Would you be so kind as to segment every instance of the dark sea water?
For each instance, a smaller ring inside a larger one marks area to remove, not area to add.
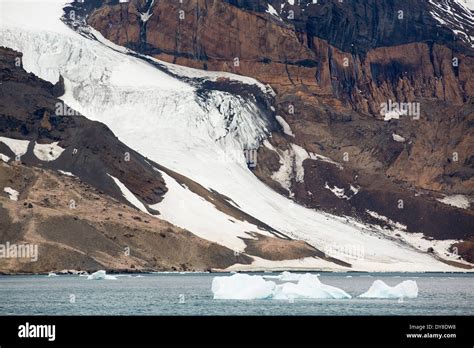
[[[295,299],[293,303],[281,300],[255,300],[247,301],[225,300],[214,300],[211,288],[212,279],[217,276],[225,276],[229,274],[173,274],[122,275],[116,280],[88,280],[84,277],[67,275],[55,277],[39,276],[0,276],[0,315],[342,315],[474,315],[474,274],[369,274],[351,273],[343,274],[321,273],[320,279],[323,283],[341,288],[353,296],[353,299],[337,300],[303,300]],[[369,289],[375,279],[380,279],[392,286],[409,279],[417,281],[419,291],[418,298],[400,301],[396,299],[361,299],[356,297]]]

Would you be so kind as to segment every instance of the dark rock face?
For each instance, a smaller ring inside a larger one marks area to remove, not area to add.
[[[27,74],[21,67],[15,65],[16,59],[22,55],[9,49],[0,48],[0,91],[2,95],[0,107],[0,132],[3,136],[31,140],[29,150],[21,159],[26,164],[70,172],[92,185],[100,188],[117,199],[129,204],[109,175],[116,177],[129,188],[132,192],[146,203],[153,204],[161,201],[163,195],[167,190],[162,178],[142,156],[120,142],[105,125],[87,119],[79,115],[57,98],[65,92],[62,79],[55,85],[39,79],[32,74]],[[46,162],[39,160],[33,153],[34,142],[47,143],[57,142],[65,150],[56,161]],[[73,116],[55,114],[60,110],[73,112]]]
[[[471,39],[461,34],[456,35],[447,27],[440,24],[431,13],[442,19],[453,29],[459,29],[471,35],[474,31],[474,24],[468,12],[458,3],[452,0],[436,0],[436,5],[428,1],[408,0],[360,0],[344,1],[320,0],[316,3],[311,0],[296,0],[293,6],[285,0],[223,0],[230,4],[245,10],[262,13],[266,12],[269,4],[278,12],[282,20],[290,25],[294,25],[296,30],[312,37],[318,37],[325,40],[330,44],[343,51],[358,54],[363,54],[377,47],[395,46],[417,42],[437,42],[457,51],[469,52],[474,55],[474,50],[470,47]],[[309,45],[312,39],[307,39]],[[454,13],[451,17],[449,12]]]

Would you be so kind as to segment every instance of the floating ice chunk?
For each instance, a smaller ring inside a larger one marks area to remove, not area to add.
[[[470,203],[469,198],[463,195],[457,194],[458,195],[446,196],[441,199],[436,199],[439,201],[445,204],[464,209],[469,209],[470,205]]]
[[[17,156],[20,157],[24,155],[27,151],[29,143],[29,141],[27,140],[22,140],[4,137],[0,137],[0,142],[1,142],[8,146],[13,153]]]
[[[332,188],[331,188],[326,181],[324,188],[328,189],[329,190],[335,195],[339,198],[348,200],[351,198],[346,195],[345,196],[345,192],[344,188],[340,188],[336,186],[335,186]]]
[[[277,285],[273,297],[275,299],[280,299],[287,300],[300,298],[303,299],[349,299],[352,297],[341,289],[321,283],[319,279],[318,275],[304,274],[300,276],[297,284],[291,283],[285,283],[281,285]]]
[[[223,299],[244,300],[263,299],[270,298],[273,294],[276,284],[271,281],[265,281],[262,276],[252,276],[245,274],[235,274],[231,276],[215,277],[212,283],[212,291],[214,295],[214,299]]]
[[[86,278],[89,280],[117,280],[117,278],[115,276],[107,275],[106,272],[107,271],[101,270],[98,271],[93,273]]]
[[[4,162],[6,163],[9,162],[10,159],[11,158],[5,155],[0,153],[0,159]]]
[[[4,190],[9,196],[10,200],[17,201],[18,201],[19,193],[19,192],[15,190],[10,187],[5,187]]]
[[[418,295],[418,287],[416,281],[410,280],[404,281],[393,287],[389,286],[381,280],[376,280],[369,289],[369,290],[358,297],[365,298],[416,298]]]
[[[214,294],[214,299],[254,300],[255,299],[268,299],[289,300],[298,298],[305,299],[338,299],[351,298],[351,296],[344,291],[335,287],[323,284],[319,280],[318,275],[313,275],[308,273],[303,275],[287,273],[279,276],[279,279],[292,280],[298,279],[297,284],[293,283],[287,282],[277,286],[273,281],[267,281],[261,276],[252,276],[244,274],[237,274],[227,277],[214,277],[212,285],[212,290]]]
[[[53,272],[49,272],[47,277],[57,277],[58,275],[57,274]]]

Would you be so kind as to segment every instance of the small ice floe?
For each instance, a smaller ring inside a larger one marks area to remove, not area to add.
[[[57,277],[58,275],[57,274],[53,272],[49,272],[47,277]]]
[[[404,281],[393,287],[389,286],[381,280],[375,280],[368,291],[358,297],[365,298],[402,298],[416,298],[418,295],[418,287],[416,281],[410,280]]]
[[[87,277],[87,280],[117,280],[117,278],[115,276],[107,275],[106,272],[107,271],[101,270],[98,271],[93,273]]]
[[[6,163],[9,162],[10,159],[11,158],[1,153],[0,154],[0,160],[1,160]]]
[[[261,276],[257,275],[253,276],[245,274],[235,274],[235,275],[224,277],[214,277],[212,284],[212,289],[215,299],[249,300],[270,299],[282,300],[305,299],[342,299],[351,298],[351,296],[341,289],[321,283],[318,275],[306,274],[299,275],[297,283],[288,282],[278,285],[272,281],[267,281]]]
[[[10,187],[5,187],[4,190],[9,196],[10,200],[17,201],[18,201],[19,193],[19,192],[15,190]]]

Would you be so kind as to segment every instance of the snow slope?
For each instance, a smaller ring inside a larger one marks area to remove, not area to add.
[[[27,151],[29,145],[29,141],[27,140],[21,140],[5,137],[0,136],[0,142],[3,143],[10,148],[10,149],[15,155],[20,157],[24,155]]]
[[[113,44],[91,40],[74,32],[60,21],[62,1],[34,1],[2,0],[3,17],[0,23],[0,44],[23,52],[25,69],[53,83],[57,81],[60,74],[64,77],[66,92],[62,98],[68,105],[91,119],[103,122],[127,145],[156,162],[232,199],[242,210],[290,237],[304,240],[322,250],[329,246],[363,245],[365,252],[364,258],[352,259],[349,255],[343,259],[352,264],[354,270],[383,271],[452,271],[457,269],[403,244],[386,239],[382,233],[345,218],[336,217],[299,206],[266,186],[249,171],[242,150],[257,148],[269,134],[268,121],[253,102],[223,91],[209,91],[207,98],[198,95],[194,86],[174,77],[135,57],[125,54],[126,50],[112,50]],[[159,204],[153,207],[161,212],[160,217],[201,236],[239,250],[245,246],[237,238],[248,232],[263,232],[245,221],[225,222],[225,215],[175,182],[170,177],[164,176],[170,190]],[[303,260],[306,268],[347,269],[324,260],[312,258]],[[292,266],[299,260],[275,262],[255,258],[255,262],[247,268]],[[175,66],[172,72],[190,76],[196,74],[196,70]],[[257,81],[245,77],[245,83],[261,86]],[[234,155],[230,161],[222,159],[222,153]],[[228,77],[232,74],[221,74]]]

